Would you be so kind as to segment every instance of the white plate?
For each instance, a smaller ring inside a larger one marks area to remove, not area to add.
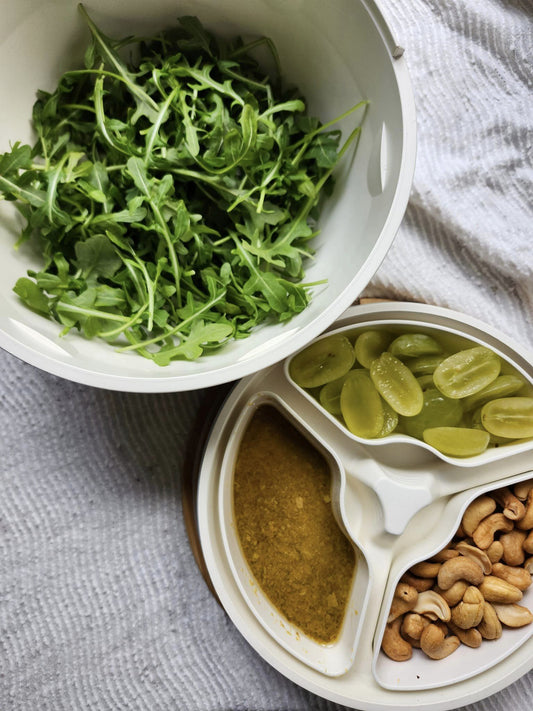
[[[200,473],[198,493],[198,526],[205,561],[216,592],[235,625],[259,654],[288,678],[316,694],[349,707],[361,709],[451,709],[483,698],[506,686],[533,667],[533,641],[530,630],[505,630],[501,642],[485,642],[482,650],[461,649],[445,661],[426,663],[416,654],[409,663],[389,663],[378,649],[394,586],[404,570],[444,546],[451,537],[466,505],[481,492],[532,476],[532,444],[510,447],[501,459],[462,466],[438,457],[426,448],[412,443],[393,443],[377,447],[359,443],[338,428],[301,390],[288,382],[283,363],[241,381],[229,395],[216,420],[206,446]],[[347,472],[344,500],[346,528],[362,550],[369,567],[368,605],[363,611],[353,662],[342,675],[332,676],[300,657],[273,635],[257,607],[247,598],[227,545],[228,535],[227,493],[221,485],[227,486],[228,444],[247,404],[266,391],[311,431],[341,461]],[[458,330],[489,345],[515,364],[533,384],[533,357],[526,350],[479,321],[448,310],[416,304],[380,304],[349,309],[332,328],[372,321],[388,322],[405,321]],[[356,466],[351,469],[354,451],[360,451],[390,474],[393,460],[395,468],[388,483],[396,479],[398,492],[412,489],[430,497],[426,505],[414,508],[401,524],[387,512],[391,505],[384,488],[373,483],[371,477]],[[386,531],[386,520],[399,528],[393,533]],[[532,596],[529,592],[524,597],[526,604]],[[410,475],[417,468],[419,477]]]

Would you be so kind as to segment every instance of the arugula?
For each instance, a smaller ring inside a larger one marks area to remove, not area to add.
[[[308,305],[313,284],[303,284],[305,260],[314,254],[311,245],[323,196],[332,193],[332,172],[349,145],[357,145],[366,101],[354,106],[344,116],[357,112],[361,119],[341,148],[339,130],[306,114],[305,100],[295,91],[284,91],[279,80],[265,77],[251,54],[258,45],[267,45],[277,61],[276,49],[267,37],[245,44],[240,37],[227,42],[210,35],[196,17],[181,17],[177,26],[147,39],[115,40],[105,36],[79,5],[91,34],[83,68],[65,72],[52,94],[39,90],[32,117],[37,139],[33,147],[16,143],[0,159],[0,198],[13,202],[26,221],[16,246],[29,239],[38,240],[43,256],[43,268],[17,280],[14,290],[27,307],[64,325],[63,334],[75,327],[88,338],[98,337],[164,365],[176,359],[195,359],[218,348],[232,338],[244,338],[261,322],[288,320]]]

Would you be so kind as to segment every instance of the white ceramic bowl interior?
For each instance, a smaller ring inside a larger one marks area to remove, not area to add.
[[[327,280],[327,285],[316,288],[311,305],[288,324],[259,328],[250,338],[234,342],[217,353],[193,362],[175,362],[164,369],[134,354],[118,354],[108,344],[85,340],[74,333],[59,339],[60,327],[28,311],[11,291],[16,279],[40,264],[38,257],[22,247],[17,253],[12,247],[21,224],[11,205],[0,204],[0,346],[29,363],[60,376],[91,385],[127,391],[177,391],[209,386],[243,377],[281,359],[321,333],[355,300],[376,270],[387,251],[401,222],[410,191],[415,159],[415,120],[414,105],[406,63],[374,1],[368,0],[332,0],[326,4],[318,0],[225,0],[152,0],[87,0],[85,8],[106,34],[117,37],[159,30],[174,23],[179,15],[196,14],[209,30],[222,35],[270,36],[276,43],[286,78],[306,95],[310,112],[327,122],[364,98],[371,101],[355,161],[346,160],[339,173],[337,187],[322,216],[315,260],[307,266],[306,281]],[[6,151],[13,141],[32,142],[31,111],[37,89],[53,90],[62,71],[80,66],[89,35],[77,10],[77,0],[0,0],[0,92],[9,99],[0,114],[0,151]],[[345,137],[353,125],[348,119],[341,127]]]
[[[342,465],[315,432],[273,394],[259,392],[243,408],[228,441],[221,469],[219,491],[219,513],[224,547],[234,576],[244,598],[259,622],[277,642],[299,659],[313,668],[329,676],[342,675],[349,669],[353,662],[371,588],[370,574],[363,550],[356,538],[348,533],[349,521],[344,510],[346,481]],[[241,547],[235,521],[233,502],[233,482],[236,460],[242,438],[251,419],[256,410],[266,404],[273,406],[293,425],[298,429],[323,456],[328,464],[332,481],[332,506],[334,515],[341,529],[351,539],[354,549],[356,562],[354,575],[342,626],[338,636],[332,644],[321,644],[305,634],[283,616],[264,593],[251,572]],[[356,516],[358,512],[352,510],[351,517]]]

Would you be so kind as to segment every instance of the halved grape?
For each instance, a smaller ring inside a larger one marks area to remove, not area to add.
[[[509,396],[517,392],[525,385],[525,381],[517,375],[509,374],[498,376],[493,382],[478,392],[464,399],[463,404],[465,410],[468,411],[485,403],[493,399]]]
[[[331,414],[336,416],[341,415],[340,396],[343,385],[348,374],[346,374],[326,384],[319,391],[318,399],[321,405]]]
[[[504,437],[518,439],[533,437],[533,397],[512,397],[495,399],[485,404],[481,410],[481,421],[484,428],[493,435]]]
[[[353,347],[347,337],[341,334],[333,334],[317,341],[295,355],[291,361],[289,368],[290,375],[297,385],[306,388],[311,388],[321,386],[340,377],[349,371],[355,361],[355,355]]]
[[[407,367],[397,358],[389,352],[385,352],[371,364],[370,375],[376,388],[381,395],[398,414],[409,416],[416,415],[422,409],[423,401],[423,392],[415,377]]]
[[[357,362],[366,368],[370,368],[371,363],[382,354],[381,353],[386,350],[393,338],[392,334],[385,331],[373,330],[363,332],[357,336],[354,346]]]
[[[410,417],[402,417],[402,424],[405,432],[410,435],[421,440],[425,429],[443,426],[457,426],[461,421],[463,410],[460,401],[445,397],[441,392],[434,388],[426,390],[423,394],[423,406],[421,411],[417,415]]]
[[[384,426],[385,419],[383,406],[381,398],[370,378],[367,371],[360,369],[355,369],[348,374],[341,391],[340,401],[341,411],[347,427],[352,433],[363,438],[374,438],[379,436]]]
[[[407,333],[401,335],[392,341],[388,349],[391,354],[399,358],[408,357],[415,357],[439,354],[442,353],[442,347],[432,336],[420,333]]]
[[[380,437],[384,437],[394,432],[398,425],[399,421],[398,415],[390,406],[385,400],[382,400],[383,411],[384,417],[384,422],[381,430],[378,436]]]
[[[445,356],[441,354],[439,355],[432,355],[422,356],[406,360],[405,364],[406,364],[414,375],[421,376],[433,373],[438,365],[444,360]]]
[[[500,372],[501,365],[499,357],[491,350],[483,346],[477,346],[456,353],[445,358],[437,367],[433,374],[434,383],[441,392],[448,397],[455,398],[461,398],[469,396],[480,391],[496,379]]]
[[[483,452],[487,447],[489,443],[489,434],[483,430],[459,427],[435,427],[424,430],[423,435],[424,441],[428,444],[444,454],[451,456],[462,457],[474,456]]]
[[[480,407],[472,412],[467,413],[469,417],[469,422],[464,425],[467,426],[485,431],[486,431],[482,424],[481,419],[481,407]],[[489,432],[489,443],[492,445],[506,445],[512,443],[514,440],[514,438],[508,438],[497,436]]]

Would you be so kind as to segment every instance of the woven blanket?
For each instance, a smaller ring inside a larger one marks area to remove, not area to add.
[[[272,668],[249,646],[210,593],[196,565],[186,533],[181,504],[184,451],[190,427],[206,392],[155,395],[124,394],[87,387],[50,376],[0,351],[0,711],[270,711],[341,710],[339,706],[303,690]],[[529,0],[381,0],[381,7],[408,61],[417,102],[418,159],[410,203],[398,237],[364,295],[420,301],[446,306],[477,316],[533,349],[532,134],[531,68],[533,3]],[[468,705],[468,711],[529,710],[533,693],[532,672],[490,698]]]

